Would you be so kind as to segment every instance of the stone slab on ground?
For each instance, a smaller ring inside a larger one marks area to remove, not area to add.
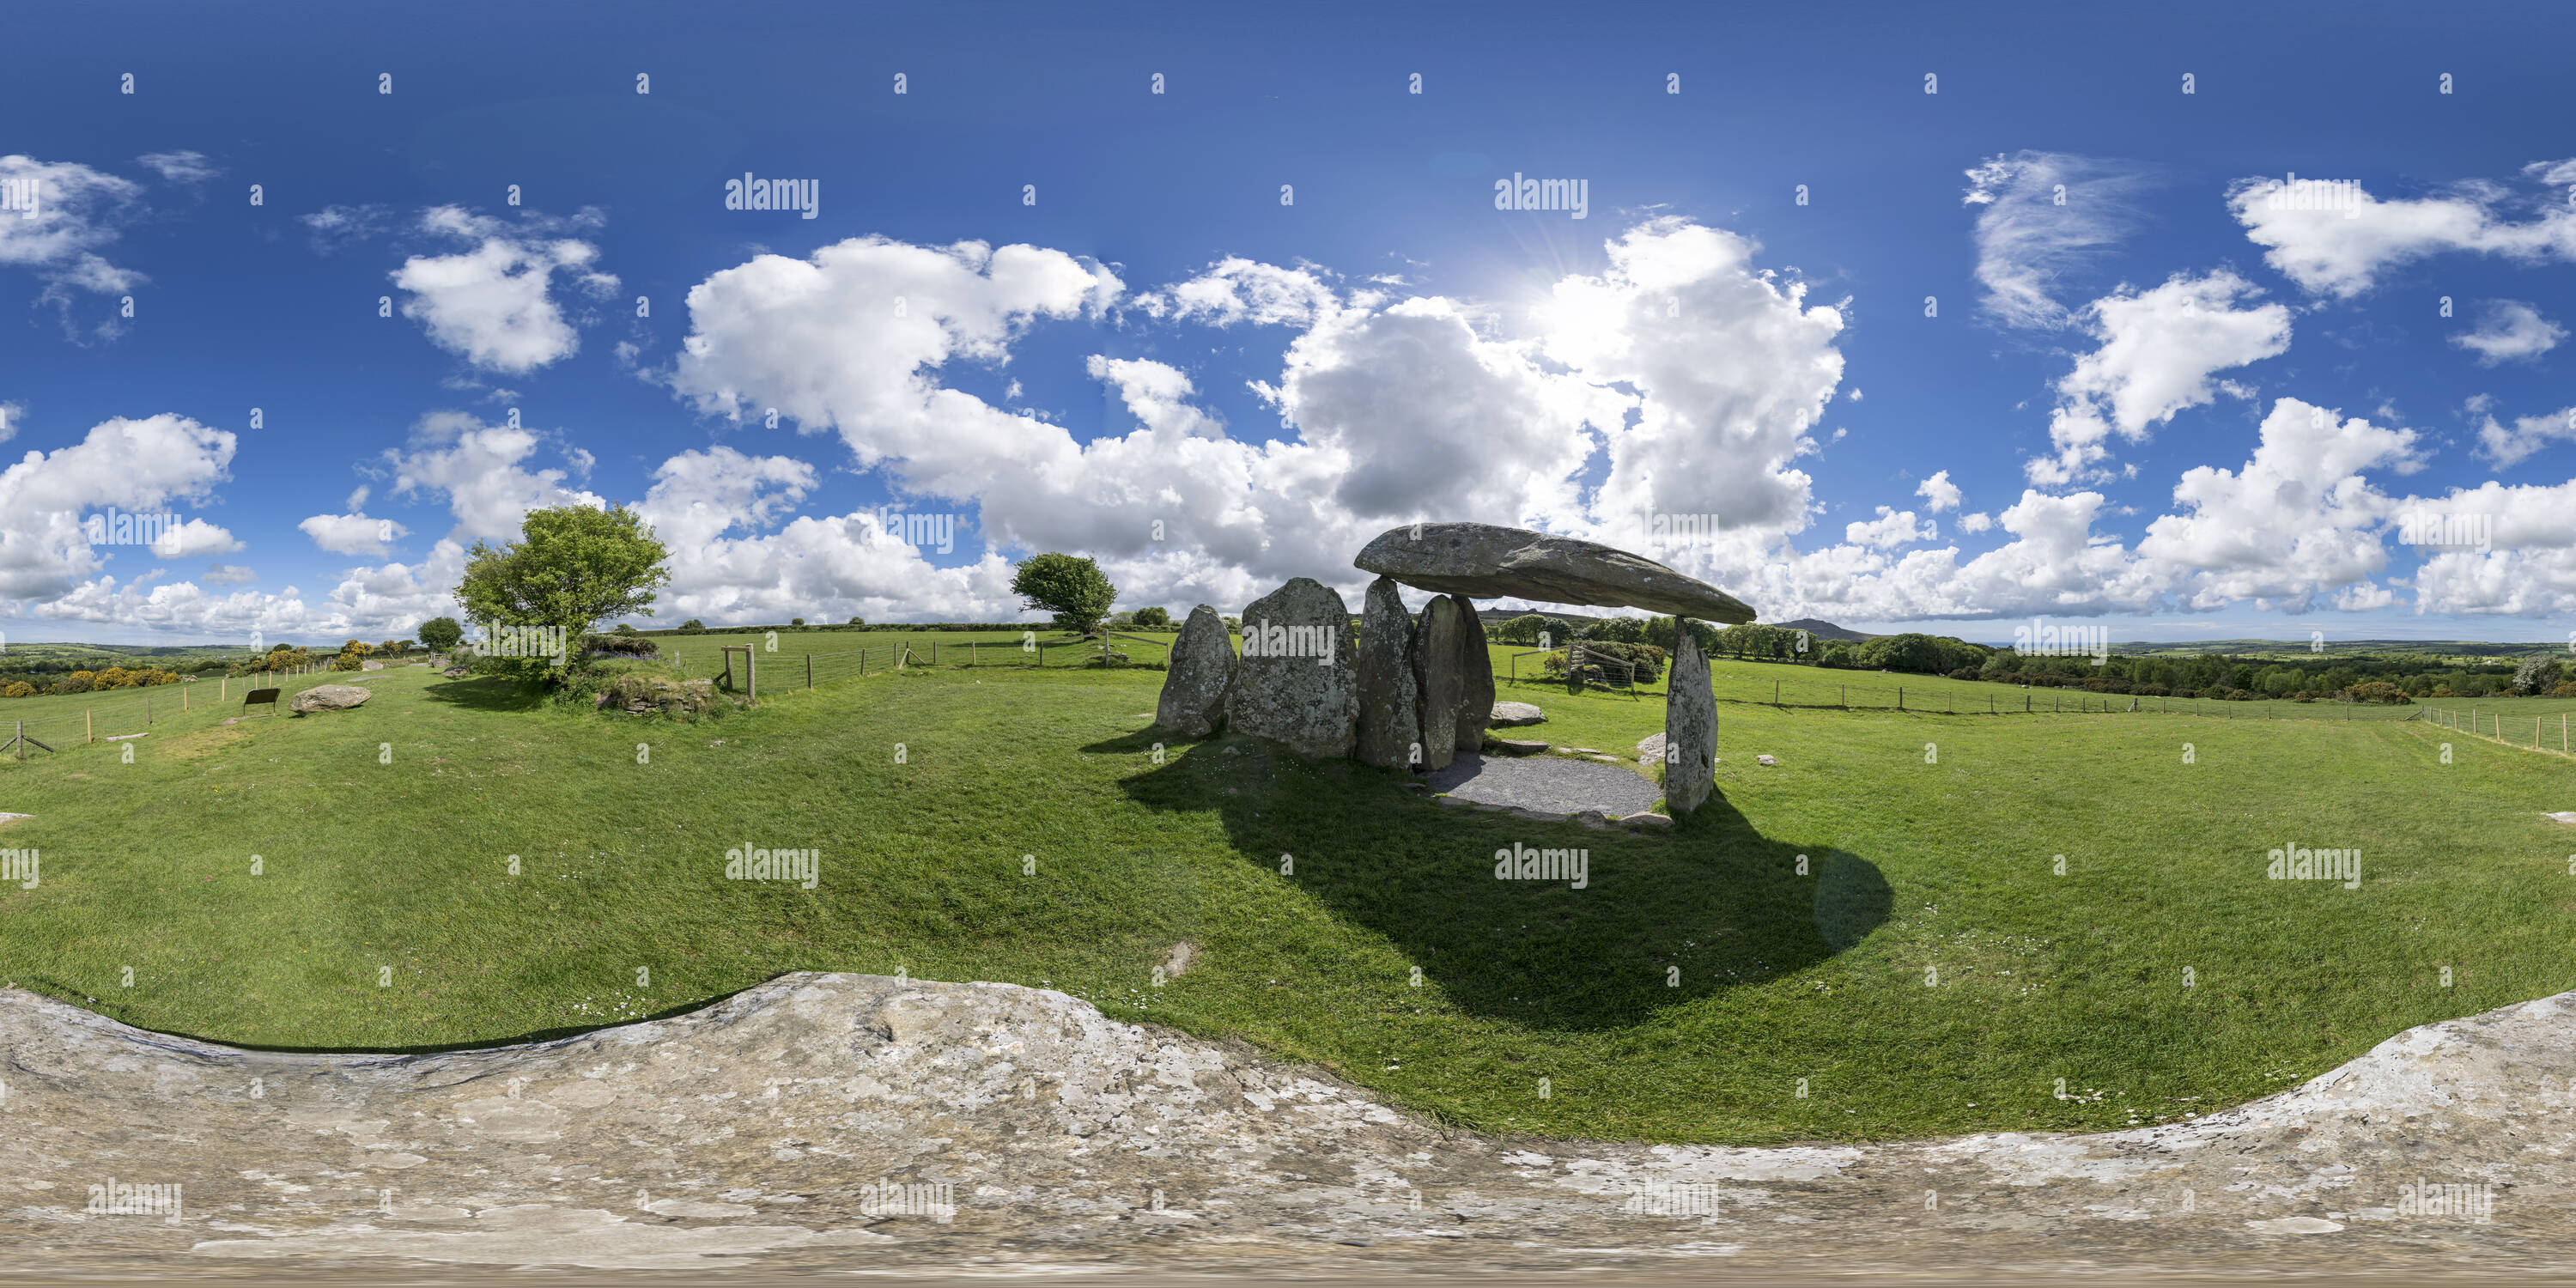
[[[1646,812],[1663,795],[1657,785],[1626,768],[1587,761],[1550,757],[1517,758],[1462,754],[1449,766],[1427,776],[1432,789],[1473,803],[1524,808],[1562,815],[1595,809],[1613,817]]]
[[[1543,722],[1545,718],[1541,708],[1533,704],[1519,702],[1503,701],[1492,704],[1489,720],[1490,727],[1519,727]]]
[[[818,1273],[1027,1275],[1081,1271],[1338,1276],[1611,1271],[1680,1279],[1953,1277],[1989,1281],[2336,1273],[2407,1277],[2576,1273],[2576,993],[2415,1028],[2301,1087],[2191,1122],[2089,1136],[2004,1131],[1922,1142],[1744,1147],[1488,1138],[1415,1118],[1328,1074],[1166,1029],[1120,1023],[1055,990],[800,972],[684,1015],[541,1043],[413,1056],[256,1052],[143,1031],[19,990],[0,991],[0,1059],[9,1069],[0,1233],[19,1275],[482,1280],[574,1271],[688,1270],[715,1281]],[[2492,1219],[2398,1214],[2400,1184],[2491,1184]],[[89,1186],[180,1185],[174,1215],[88,1212]],[[884,1204],[876,1183],[945,1185]]]

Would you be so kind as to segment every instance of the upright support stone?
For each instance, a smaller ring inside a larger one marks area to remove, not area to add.
[[[1462,671],[1468,625],[1460,598],[1445,595],[1426,604],[1415,641],[1414,674],[1419,694],[1419,720],[1425,732],[1422,767],[1427,770],[1442,768],[1451,763],[1457,750],[1456,732],[1461,722],[1466,683]]]
[[[1491,717],[1496,691],[1485,633],[1472,600],[1462,595],[1451,595],[1461,610],[1464,627],[1460,644],[1461,705],[1455,725],[1455,748],[1462,752],[1474,752],[1481,748]]]
[[[1359,706],[1355,756],[1363,763],[1386,768],[1408,768],[1422,763],[1417,682],[1413,673],[1415,629],[1410,613],[1404,607],[1396,581],[1380,576],[1366,590],[1355,672]]]
[[[1157,726],[1181,738],[1202,738],[1214,732],[1224,720],[1227,696],[1239,665],[1227,626],[1214,608],[1203,604],[1193,609],[1171,648],[1166,679],[1156,709]]]
[[[1717,716],[1707,664],[1687,619],[1676,619],[1675,644],[1668,681],[1667,722],[1664,743],[1666,805],[1676,815],[1696,809],[1712,792]]]
[[[1310,578],[1297,578],[1246,608],[1243,618],[1244,647],[1225,706],[1227,724],[1232,732],[1269,739],[1308,759],[1347,758],[1354,749],[1359,704],[1354,666],[1355,643],[1348,609],[1338,593]]]

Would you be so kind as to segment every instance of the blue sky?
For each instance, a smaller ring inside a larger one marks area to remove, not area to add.
[[[1764,614],[1999,639],[2032,616],[2106,621],[2116,638],[2566,638],[2576,598],[2576,395],[2564,377],[2576,247],[2576,153],[2549,60],[2576,22],[2545,6],[2166,6],[2150,13],[1810,4],[1742,14],[1709,7],[625,6],[392,8],[103,4],[21,16],[0,104],[0,179],[34,184],[36,212],[0,209],[0,412],[19,463],[0,479],[0,626],[11,638],[169,642],[400,636],[439,611],[473,540],[507,538],[532,504],[639,503],[676,550],[664,619],[1012,619],[1008,561],[1045,548],[1098,556],[1132,605],[1241,604],[1300,574],[1358,593],[1350,558],[1371,534],[1419,518],[1524,524],[1634,547],[1736,592]],[[817,213],[726,209],[724,183],[746,175],[813,183]],[[1585,211],[1496,210],[1498,178],[1581,180]],[[113,507],[179,521],[158,545],[94,542],[82,522]],[[950,523],[925,546],[883,506]],[[1705,536],[1655,541],[1656,516]]]

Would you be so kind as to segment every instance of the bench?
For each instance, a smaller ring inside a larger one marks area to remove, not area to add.
[[[266,688],[250,691],[245,697],[242,710],[245,716],[249,705],[265,703],[270,706],[272,716],[278,714],[277,708],[280,692],[278,688]]]

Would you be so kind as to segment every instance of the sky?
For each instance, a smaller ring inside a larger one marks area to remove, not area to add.
[[[1096,557],[1129,607],[1242,606],[1299,575],[1360,597],[1352,556],[1379,531],[1417,521],[1476,520],[1584,537],[1649,555],[1786,619],[1999,640],[2031,621],[2104,625],[2113,639],[2576,639],[2576,146],[2556,64],[2576,14],[2550,5],[1559,5],[149,4],[103,1],[13,14],[0,122],[0,457],[0,636],[154,644],[402,638],[444,613],[473,543],[511,541],[531,507],[633,505],[673,552],[652,625],[1024,618],[1010,566],[1046,549]]]

